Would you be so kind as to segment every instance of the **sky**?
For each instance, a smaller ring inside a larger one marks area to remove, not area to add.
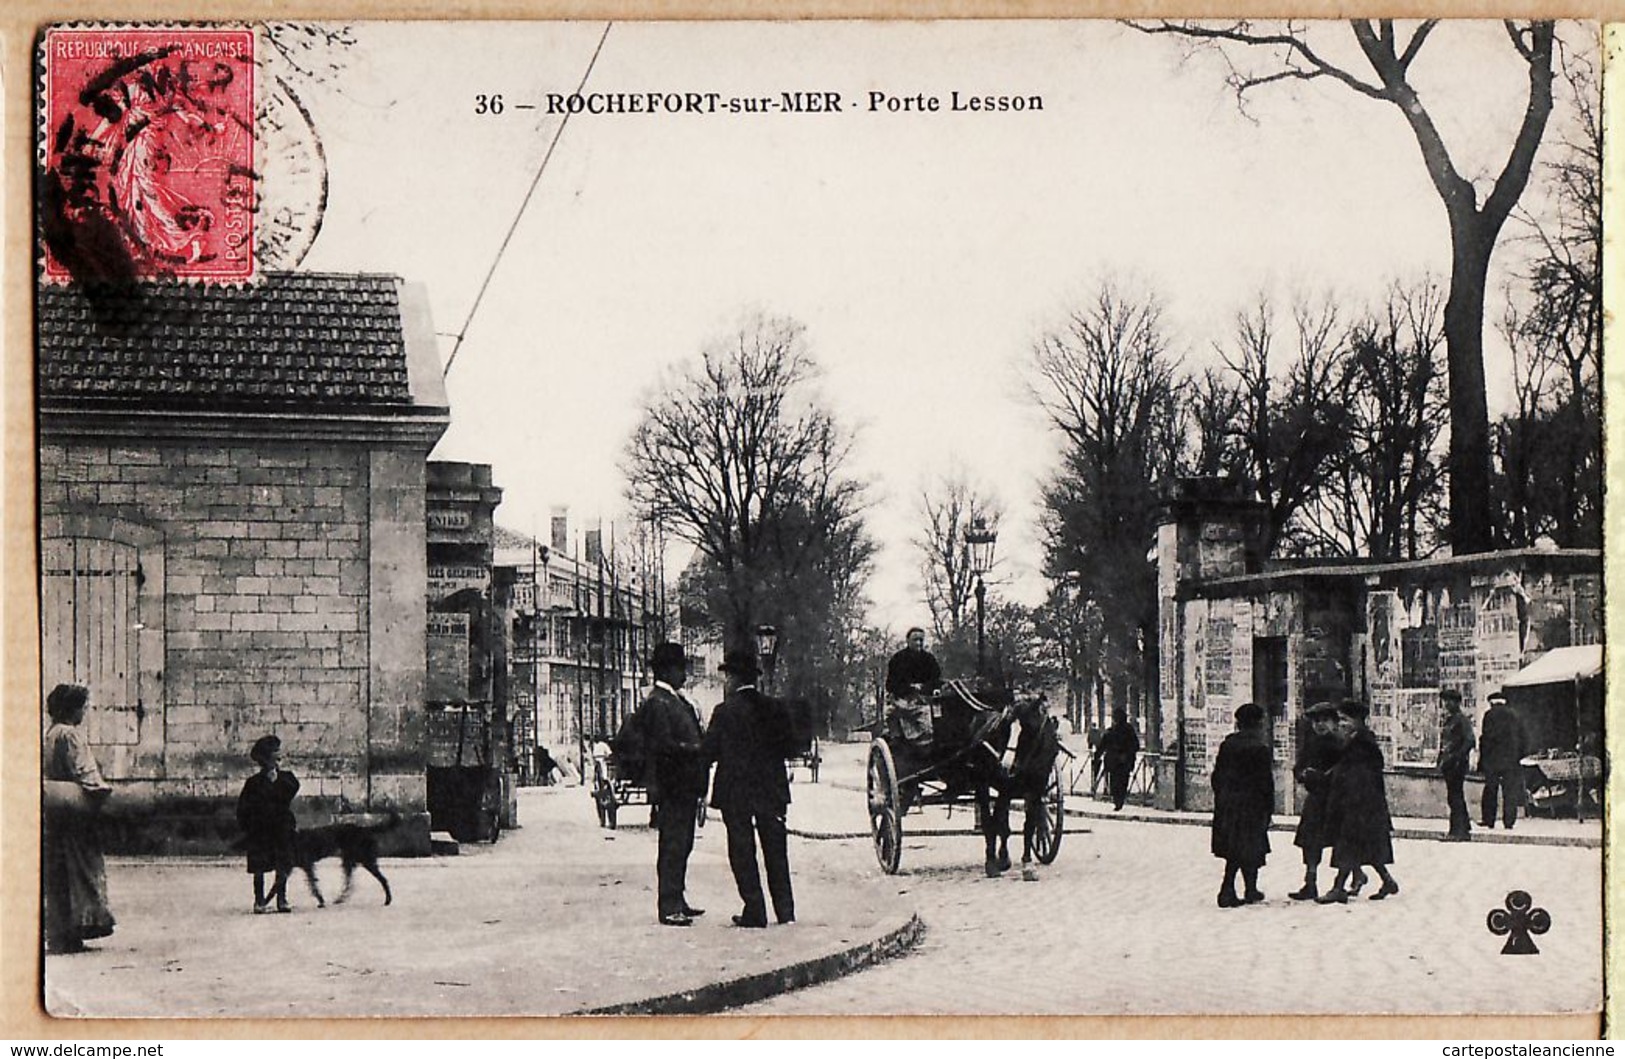
[[[1448,227],[1407,127],[1393,107],[1320,82],[1265,89],[1239,111],[1218,59],[1108,22],[691,23],[595,23],[358,23],[336,75],[287,79],[310,114],[329,172],[322,226],[301,268],[394,273],[426,288],[448,373],[453,423],[432,458],[489,463],[504,494],[498,522],[545,538],[550,511],[567,506],[576,527],[625,514],[622,455],[641,408],[667,366],[688,361],[755,311],[802,322],[825,402],[858,434],[850,469],[871,483],[869,527],[881,546],[870,588],[876,623],[895,632],[926,619],[916,555],[921,492],[958,467],[1003,506],[996,591],[1030,603],[1042,597],[1038,491],[1060,451],[1029,393],[1023,366],[1035,340],[1110,277],[1160,297],[1176,350],[1189,366],[1211,364],[1237,313],[1265,292],[1278,304],[1331,292],[1354,308],[1380,297],[1391,281],[1448,274]],[[1522,109],[1522,72],[1498,23],[1457,23],[1435,32],[1413,72],[1467,176],[1495,173]],[[573,93],[592,64],[584,92],[719,92],[722,98],[840,92],[840,114],[547,114],[547,93]],[[949,113],[953,92],[1042,97],[1042,111]],[[940,98],[938,113],[871,111],[870,92]],[[1331,55],[1352,48],[1345,26],[1320,28]],[[503,96],[502,114],[475,114],[477,95]]]

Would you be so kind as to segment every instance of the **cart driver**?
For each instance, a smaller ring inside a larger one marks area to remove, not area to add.
[[[927,699],[941,682],[941,669],[936,659],[925,647],[925,630],[914,626],[906,633],[906,646],[893,655],[888,664],[886,686],[889,697],[893,700],[898,729],[904,741],[919,752],[929,753],[932,741],[932,719]]]

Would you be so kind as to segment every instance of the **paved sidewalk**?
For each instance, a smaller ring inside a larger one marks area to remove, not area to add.
[[[293,915],[250,915],[251,883],[239,858],[109,858],[109,889],[119,928],[89,953],[46,958],[46,996],[52,1014],[121,1017],[288,1017],[518,1015],[589,1013],[695,1013],[719,1011],[856,969],[912,946],[922,932],[912,901],[869,860],[866,869],[827,863],[803,840],[791,839],[799,922],[791,926],[742,931],[728,922],[738,906],[719,819],[702,829],[690,866],[689,898],[709,913],[690,929],[655,924],[655,834],[645,826],[600,831],[588,793],[577,786],[522,790],[519,828],[491,846],[464,846],[462,856],[385,860],[396,901],[386,908],[376,882],[359,871],[350,902],[318,910],[298,874],[290,885]],[[342,881],[337,863],[322,864],[323,889],[331,901]],[[622,820],[637,820],[646,809],[626,809]]]

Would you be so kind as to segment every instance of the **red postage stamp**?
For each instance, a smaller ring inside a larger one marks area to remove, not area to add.
[[[251,28],[183,27],[166,28],[75,27],[47,29],[43,43],[41,234],[46,278],[59,281],[114,282],[163,276],[231,282],[251,279],[255,273],[255,36]]]

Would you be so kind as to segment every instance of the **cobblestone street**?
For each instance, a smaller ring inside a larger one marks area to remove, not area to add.
[[[819,784],[798,768],[790,819],[799,922],[789,928],[742,932],[727,925],[736,900],[717,819],[704,830],[691,865],[689,898],[711,912],[691,931],[653,924],[654,836],[646,827],[599,830],[585,789],[527,789],[521,799],[522,829],[457,856],[385,861],[397,900],[386,908],[372,879],[359,875],[353,902],[319,911],[296,878],[291,917],[249,915],[248,881],[239,858],[111,858],[108,871],[118,931],[88,953],[46,959],[47,1005],[63,1015],[206,1017],[413,1015],[546,1015],[601,1010],[727,1011],[731,1015],[995,1014],[1542,1013],[1595,1011],[1601,1003],[1601,850],[1574,845],[1396,841],[1399,896],[1378,904],[1361,898],[1345,906],[1304,905],[1284,897],[1301,879],[1289,834],[1272,833],[1275,850],[1261,877],[1266,903],[1223,912],[1214,905],[1221,865],[1208,854],[1206,827],[1071,814],[1058,860],[1030,884],[1015,872],[988,880],[968,810],[910,815],[900,875],[882,874],[870,849],[861,783],[865,744],[830,745]],[[1504,956],[1484,920],[1512,889],[1526,889],[1553,919],[1534,956]],[[870,967],[850,956],[883,939],[912,938],[916,914],[925,934],[910,952]],[[339,888],[339,867],[329,861],[322,874],[330,898]],[[1074,798],[1071,804],[1093,815],[1100,803]],[[631,806],[622,819],[632,825],[646,810]]]
[[[712,1011],[740,992],[726,985],[849,952],[911,922],[912,908],[872,866],[855,878],[841,859],[827,868],[794,847],[799,917],[795,927],[743,932],[728,925],[733,895],[720,822],[714,819],[700,833],[689,869],[689,899],[711,913],[690,930],[655,925],[655,834],[643,825],[601,830],[586,789],[554,786],[520,792],[520,830],[506,832],[496,845],[465,845],[461,855],[383,861],[396,900],[386,907],[377,884],[359,870],[350,902],[334,905],[343,874],[332,859],[318,866],[330,907],[317,909],[300,874],[289,881],[292,915],[250,915],[250,880],[241,857],[109,858],[109,889],[118,929],[85,953],[45,958],[45,1000],[53,1015],[120,1017],[286,1017],[559,1015],[638,1003],[651,998],[710,993]],[[624,809],[625,825],[647,818],[646,807]]]
[[[1271,833],[1273,852],[1260,878],[1267,902],[1225,912],[1214,904],[1222,865],[1209,854],[1206,827],[1072,817],[1058,858],[1037,884],[1021,882],[1018,871],[994,880],[983,876],[980,840],[970,834],[907,837],[897,887],[916,903],[928,932],[913,953],[844,979],[761,1002],[744,1010],[752,1014],[1066,1014],[1578,1012],[1600,1009],[1602,972],[1600,849],[1399,839],[1394,870],[1403,892],[1379,904],[1362,897],[1342,907],[1304,904],[1285,897],[1301,880],[1301,863],[1289,834]],[[798,785],[792,823],[861,824],[862,804],[857,766],[842,761],[843,746],[818,789]],[[1486,917],[1514,889],[1526,890],[1552,915],[1552,931],[1536,939],[1538,956],[1500,956],[1505,939],[1488,933]],[[854,872],[876,870],[867,840],[826,841],[796,853],[828,867],[850,861]],[[913,829],[948,824],[940,809],[907,818]]]

